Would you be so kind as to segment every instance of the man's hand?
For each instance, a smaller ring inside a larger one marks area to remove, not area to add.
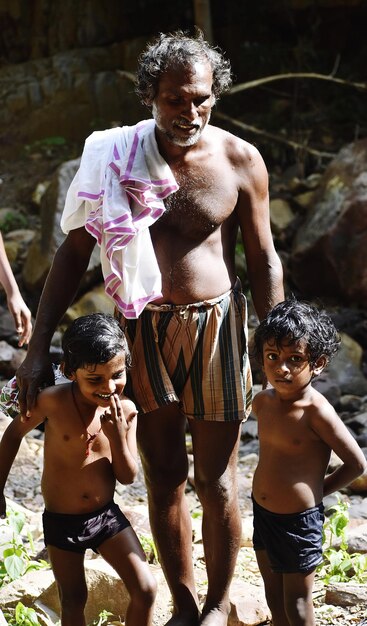
[[[55,384],[55,380],[51,360],[48,354],[34,354],[29,352],[26,358],[16,372],[17,381],[19,388],[19,402],[22,421],[26,421],[30,417],[31,411],[36,403],[37,394],[41,388]]]

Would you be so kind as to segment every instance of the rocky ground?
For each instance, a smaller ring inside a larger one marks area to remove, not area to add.
[[[238,469],[240,502],[243,522],[243,539],[235,574],[235,586],[240,589],[247,583],[258,586],[262,584],[251,543],[251,531],[252,523],[250,493],[252,477],[257,462],[256,441],[248,442],[243,441],[240,448]],[[43,506],[40,488],[40,480],[42,468],[43,434],[34,430],[27,439],[28,450],[25,450],[13,467],[6,489],[6,497],[40,516]],[[332,625],[337,626],[361,626],[366,624],[366,608],[362,604],[346,607],[327,605],[324,600],[325,590],[322,582],[318,580],[315,587],[314,598],[318,626]],[[133,485],[125,486],[119,485],[116,492],[116,499],[130,516],[139,535],[144,538],[150,536],[147,518],[147,503],[146,492],[141,469],[139,475]],[[205,591],[205,567],[202,552],[200,524],[200,505],[194,490],[192,476],[186,489],[193,521],[194,555],[199,591],[203,598]],[[154,626],[163,626],[170,614],[170,606],[158,604]],[[352,502],[362,501],[360,496],[352,496]],[[5,425],[4,416],[0,422],[0,431]],[[42,550],[42,536],[36,544]],[[272,623],[268,620],[261,622],[263,625]],[[233,625],[239,622],[228,622]],[[188,439],[188,449],[191,444]]]

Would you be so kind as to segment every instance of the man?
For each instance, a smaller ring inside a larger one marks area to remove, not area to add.
[[[120,193],[123,185],[141,218],[146,216],[149,197],[159,175],[151,176],[153,186],[137,175],[132,189],[130,164],[139,147],[150,165],[153,159],[147,148],[151,135],[130,142],[129,158],[122,175],[116,163],[121,151],[117,139],[103,166],[100,187],[81,191],[81,180],[96,180],[96,176],[80,176],[76,183],[78,200],[64,220],[65,231],[72,227],[56,254],[40,303],[35,328],[26,359],[18,372],[24,411],[32,407],[38,384],[51,380],[48,350],[55,326],[73,297],[88,263],[96,238],[101,247],[106,288],[118,304],[120,320],[132,345],[133,361],[130,382],[132,396],[139,407],[138,436],[149,499],[150,520],[161,563],[173,597],[174,609],[168,626],[225,626],[229,611],[229,592],[242,532],[237,494],[236,465],[241,423],[250,410],[251,390],[246,338],[246,302],[236,280],[235,247],[237,232],[241,228],[252,298],[260,320],[274,304],[284,299],[281,264],[274,248],[269,223],[268,178],[264,163],[256,147],[208,123],[216,98],[231,84],[229,63],[198,34],[194,39],[181,32],[160,36],[141,56],[137,78],[137,92],[152,112],[153,137],[159,152],[154,157],[169,166],[170,176],[158,178],[165,186],[150,206],[149,241],[144,242],[142,258],[151,253],[150,242],[161,274],[161,292],[153,285],[145,299],[141,293],[128,305],[126,293],[118,295],[116,282],[140,283],[136,276],[128,275],[132,265],[117,254],[116,231],[128,246],[139,222],[126,219],[130,226],[122,232],[118,216],[108,214],[107,198]],[[188,466],[185,439],[187,422],[192,436],[196,489],[203,508],[203,537],[208,583],[207,597],[200,615],[195,587],[191,548],[191,524],[185,494]],[[92,167],[102,150],[98,148],[83,160]],[[84,228],[81,215],[88,212],[88,202],[94,203]],[[118,192],[110,171],[119,173]],[[164,198],[164,211],[155,203],[158,197]],[[135,303],[149,302],[142,312]],[[123,266],[119,274],[119,258]]]

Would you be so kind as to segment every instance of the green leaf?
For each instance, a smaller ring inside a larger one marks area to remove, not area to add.
[[[9,556],[4,559],[4,564],[7,572],[10,578],[14,580],[18,578],[24,574],[26,566],[24,560],[20,557],[14,554]]]
[[[8,520],[10,527],[15,531],[16,535],[20,534],[24,526],[25,522],[25,515],[22,513],[18,511],[11,510],[9,514],[8,515]]]

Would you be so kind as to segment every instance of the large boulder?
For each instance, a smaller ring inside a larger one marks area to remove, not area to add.
[[[23,282],[28,290],[40,293],[42,289],[53,260],[54,254],[65,238],[60,226],[60,221],[65,202],[67,191],[81,162],[79,158],[62,163],[55,172],[41,200],[41,230],[34,239],[29,248],[22,274]],[[97,245],[92,254],[88,269],[83,278],[81,285],[83,291],[101,279],[100,260],[99,249]]]
[[[291,259],[291,269],[292,279],[302,294],[308,297],[317,296],[337,298],[348,304],[356,304],[362,307],[367,307],[367,138],[344,147],[326,170],[315,198],[315,202],[304,223],[299,230],[294,242]]]

